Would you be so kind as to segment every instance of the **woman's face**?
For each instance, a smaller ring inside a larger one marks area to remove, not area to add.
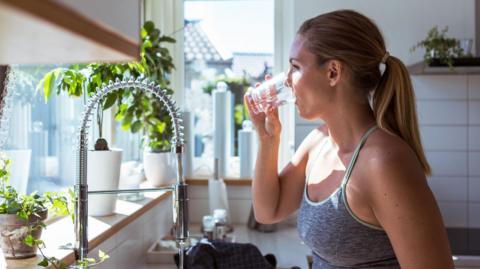
[[[321,118],[325,107],[331,98],[329,89],[330,89],[327,72],[325,65],[319,66],[317,62],[317,59],[314,54],[310,53],[306,47],[306,41],[302,36],[297,35],[292,45],[290,53],[290,69],[289,69],[287,82],[291,87],[296,97],[296,104],[300,117],[310,120]]]

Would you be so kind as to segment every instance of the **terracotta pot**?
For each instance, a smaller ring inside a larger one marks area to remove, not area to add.
[[[47,211],[45,211],[40,213],[38,217],[34,215],[30,216],[29,220],[25,221],[21,219],[15,214],[0,214],[0,247],[2,248],[3,254],[6,259],[22,259],[36,256],[37,249],[36,245],[31,247],[23,243],[24,238],[27,236],[28,231],[28,227],[36,226],[36,222],[45,220],[47,216]],[[43,228],[37,225],[37,229],[31,232],[34,239],[39,239]]]

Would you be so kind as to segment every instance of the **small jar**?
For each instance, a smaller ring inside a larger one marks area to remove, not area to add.
[[[214,217],[210,215],[205,215],[207,216],[203,216],[202,222],[203,230],[203,237],[207,239],[209,241],[213,240],[214,238],[215,220]]]
[[[225,209],[215,209],[213,215],[215,225],[214,234],[214,238],[217,240],[225,240],[226,238],[228,226],[227,228],[227,213]]]

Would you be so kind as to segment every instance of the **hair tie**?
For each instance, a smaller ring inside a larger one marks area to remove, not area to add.
[[[381,60],[381,63],[386,64],[387,59],[391,56],[390,55],[388,51],[387,50]]]

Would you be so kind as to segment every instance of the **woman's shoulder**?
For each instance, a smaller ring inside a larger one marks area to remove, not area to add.
[[[402,185],[412,180],[416,181],[420,181],[425,178],[420,162],[413,150],[403,139],[398,136],[381,129],[372,133],[362,149],[360,160],[361,160],[362,173],[369,183],[376,185],[379,183],[386,184]]]
[[[378,130],[372,133],[366,142],[362,150],[362,154],[368,156],[368,161],[372,164],[380,164],[392,161],[397,162],[407,159],[412,159],[413,157],[416,161],[416,156],[414,152],[407,142],[397,135],[388,132],[382,129],[378,128]]]

